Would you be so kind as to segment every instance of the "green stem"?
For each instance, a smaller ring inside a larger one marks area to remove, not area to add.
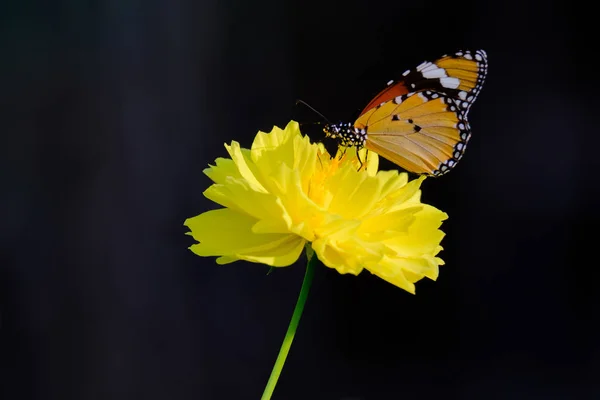
[[[307,245],[307,250],[308,262],[302,286],[300,292],[293,314],[277,358],[270,376],[261,398],[261,400],[270,400],[282,370],[296,332],[304,307],[313,278],[315,267],[318,262],[318,258],[313,253],[309,245]]]

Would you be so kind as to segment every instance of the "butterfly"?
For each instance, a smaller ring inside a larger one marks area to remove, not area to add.
[[[326,138],[334,139],[341,148],[349,147],[366,148],[393,162],[407,171],[434,176],[441,176],[454,168],[463,155],[471,135],[471,130],[467,117],[469,111],[480,92],[487,73],[487,56],[484,50],[472,51],[459,51],[452,55],[445,55],[433,62],[424,62],[415,68],[404,72],[401,79],[389,81],[387,87],[374,97],[363,110],[354,123],[326,124],[323,129]]]

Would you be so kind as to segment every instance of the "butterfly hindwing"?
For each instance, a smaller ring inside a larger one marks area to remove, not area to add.
[[[454,167],[462,155],[470,136],[470,127],[455,101],[441,92],[425,91],[401,96],[368,111],[356,120],[355,127],[368,127],[368,138],[365,145],[368,148],[411,172],[433,175],[441,175]]]

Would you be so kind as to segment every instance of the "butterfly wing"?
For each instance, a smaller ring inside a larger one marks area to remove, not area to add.
[[[365,146],[369,149],[412,172],[437,176],[446,173],[455,166],[462,156],[471,135],[467,115],[470,108],[480,91],[487,72],[487,59],[484,51],[479,50],[474,53],[466,51],[457,53],[452,56],[445,56],[434,62],[424,62],[413,70],[406,71],[403,75],[404,79],[398,82],[392,82],[367,105],[355,123],[355,127],[367,130],[368,134]]]
[[[470,136],[469,124],[463,117],[454,99],[442,93],[430,91],[424,91],[400,96],[368,111],[360,117],[356,124],[368,127],[368,135],[365,147],[406,169],[419,174],[440,175],[450,170],[460,159]]]

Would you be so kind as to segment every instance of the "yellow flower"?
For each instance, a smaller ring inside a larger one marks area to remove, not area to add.
[[[224,207],[185,220],[196,243],[189,248],[199,256],[218,256],[217,263],[224,264],[240,260],[262,263],[277,267],[290,265],[298,259],[305,244],[309,241],[321,263],[340,272],[357,275],[364,269],[413,294],[415,282],[425,277],[435,280],[443,261],[436,256],[442,248],[440,243],[445,233],[438,229],[447,215],[434,207],[420,202],[420,187],[423,177],[408,182],[408,174],[395,171],[378,171],[378,156],[370,151],[362,169],[355,150],[350,147],[345,155],[331,159],[322,145],[310,143],[308,137],[301,135],[297,122],[291,121],[284,130],[276,127],[269,133],[258,132],[250,149],[244,149],[235,141],[225,146],[231,158],[217,158],[215,165],[203,171],[214,183],[203,193],[206,197]],[[362,149],[359,154],[364,161],[365,153]]]

